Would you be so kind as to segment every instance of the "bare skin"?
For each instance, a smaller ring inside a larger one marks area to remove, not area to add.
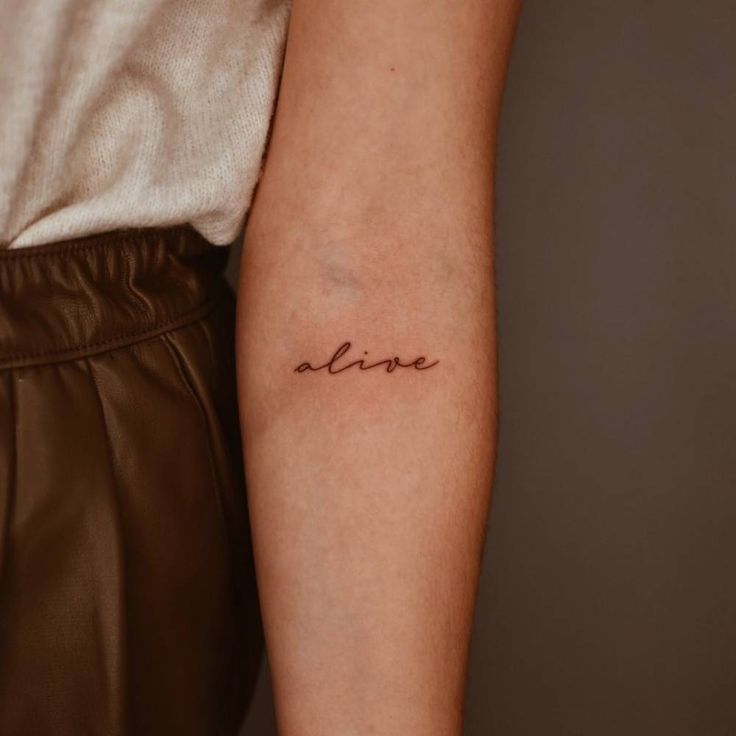
[[[469,641],[496,445],[496,371],[492,236],[493,166],[500,99],[518,6],[517,0],[294,0],[279,104],[264,172],[248,224],[239,285],[237,339],[240,406],[258,577],[280,736],[456,736],[460,735]]]

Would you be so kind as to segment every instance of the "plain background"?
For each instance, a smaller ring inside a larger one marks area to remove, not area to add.
[[[736,734],[736,149],[736,8],[733,0],[527,0],[520,20],[504,102],[497,177],[497,262],[501,429],[496,484],[472,650],[466,733],[471,736],[729,736]],[[264,674],[244,732],[250,736],[275,735],[267,678]]]

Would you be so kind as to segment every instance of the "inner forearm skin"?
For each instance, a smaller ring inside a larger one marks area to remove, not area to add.
[[[238,378],[250,507],[261,598],[281,736],[459,736],[468,646],[495,452],[496,378],[492,238],[492,166],[496,116],[515,3],[498,1],[373,3],[296,0],[272,147],[249,224],[241,268],[238,302]],[[374,39],[368,51],[354,38],[357,29]],[[445,54],[438,69],[427,62]]]
[[[490,273],[485,272],[486,300],[460,312],[432,287],[438,311],[456,315],[451,330],[447,318],[414,311],[410,290],[394,320],[384,312],[380,287],[359,298],[346,315],[325,321],[323,317],[343,295],[323,294],[324,313],[313,294],[304,307],[292,288],[289,308],[257,297],[246,309],[241,343],[244,439],[259,580],[282,735],[349,734],[459,734],[467,648],[494,454],[495,420],[495,377]],[[439,361],[428,371],[407,367],[339,370],[350,362],[348,354],[322,370],[299,373],[294,369],[306,359],[323,366],[346,336],[358,355],[367,350],[371,358],[397,357],[404,363],[421,354]]]

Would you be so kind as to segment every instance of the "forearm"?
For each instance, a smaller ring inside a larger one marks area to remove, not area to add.
[[[319,4],[328,32],[348,41],[355,27],[376,35],[370,58],[336,70],[341,48],[300,47],[309,2],[296,2],[288,51],[301,63],[286,67],[271,153],[249,225],[239,288],[238,341],[241,412],[258,575],[281,734],[285,735],[459,734],[467,651],[495,448],[495,349],[491,225],[493,140],[513,3],[491,3],[470,16],[484,21],[485,45],[476,36],[478,28],[462,27],[465,51],[449,48],[442,24],[458,23],[455,3],[406,3],[401,7],[426,29],[422,38],[391,42],[397,4],[366,4],[367,16],[355,25],[356,2],[347,17],[332,3]],[[448,59],[441,70],[428,67],[423,55],[434,44]],[[339,114],[315,112],[314,104],[325,105]],[[380,6],[388,19],[370,13]],[[476,98],[485,87],[480,111]],[[314,44],[313,20],[307,35]]]
[[[474,311],[457,329],[446,329],[431,317],[448,302],[433,289],[426,290],[438,300],[429,313],[416,312],[410,291],[404,304],[385,310],[380,303],[386,293],[370,287],[342,317],[324,320],[340,297],[310,306],[296,304],[300,317],[283,313],[246,341],[244,349],[259,362],[245,373],[244,419],[251,509],[255,535],[260,587],[282,734],[358,734],[369,733],[392,734],[459,734],[466,654],[493,457],[494,427],[492,324]],[[370,360],[396,355],[409,360],[421,354],[440,362],[425,371],[400,367],[389,373],[381,367],[364,371],[292,373],[305,358],[323,363],[345,337],[352,340],[351,352],[335,365],[339,368],[368,348]],[[488,296],[482,308],[491,312]]]

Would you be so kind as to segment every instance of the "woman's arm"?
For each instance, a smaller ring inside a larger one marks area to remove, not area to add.
[[[238,294],[238,376],[250,505],[260,591],[280,729],[282,736],[460,735],[468,646],[495,451],[495,348],[492,237],[492,180],[498,108],[519,0],[294,0],[279,102],[267,162],[248,226]]]

